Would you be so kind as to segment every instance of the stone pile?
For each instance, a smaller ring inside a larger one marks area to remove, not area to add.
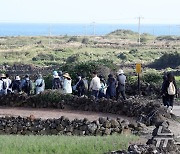
[[[71,95],[64,95],[57,91],[53,91],[49,90],[39,95],[31,96],[29,97],[23,94],[21,95],[11,94],[13,95],[5,96],[0,98],[0,105],[10,106],[17,107],[26,107],[47,108],[58,108],[63,109],[67,107],[68,106],[75,110],[92,111],[99,112],[110,113],[129,116],[130,117],[137,117],[139,121],[146,124],[147,125],[152,125],[158,122],[162,121],[166,118],[170,118],[171,116],[163,106],[161,106],[160,102],[157,101],[159,100],[151,100],[146,98],[138,97],[132,97],[125,101],[119,100],[118,101],[107,99],[104,98],[97,101],[92,97],[93,98],[83,97],[79,97]]]
[[[97,120],[93,121],[89,121],[89,120],[85,118],[81,120],[77,119],[75,119],[71,121],[63,116],[62,116],[58,119],[48,119],[44,120],[40,119],[36,119],[32,114],[31,116],[26,118],[20,117],[10,117],[8,116],[4,117],[0,117],[0,134],[11,134],[32,135],[63,135],[61,134],[68,135],[95,135],[93,136],[99,135],[101,136],[106,135],[110,135],[114,133],[130,132],[131,133],[132,128],[132,124],[130,125],[129,121],[122,119],[119,118],[115,119],[102,118],[102,117]]]
[[[180,143],[176,142],[175,143],[174,136],[168,128],[169,127],[169,123],[165,121],[156,124],[156,128],[154,129],[152,134],[152,138],[149,140],[148,141],[146,145],[135,145],[137,144],[130,145],[127,151],[114,151],[109,153],[112,154],[180,154]]]

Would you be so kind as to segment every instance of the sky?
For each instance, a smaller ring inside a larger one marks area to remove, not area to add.
[[[27,23],[94,23],[110,23],[108,24],[117,23],[132,23],[136,24],[138,21],[138,17],[141,17],[141,23],[148,24],[180,24],[180,0],[0,0],[0,23],[4,22]]]

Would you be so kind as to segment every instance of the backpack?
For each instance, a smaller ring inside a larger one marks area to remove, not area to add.
[[[167,90],[169,95],[175,95],[176,94],[176,90],[174,85],[173,82],[170,82],[169,86]]]
[[[23,90],[26,92],[31,90],[31,84],[30,80],[25,80],[24,87],[23,85]]]
[[[40,84],[36,86],[38,87],[42,87],[43,83],[43,79]]]
[[[85,79],[83,79],[83,83],[84,83],[85,90],[88,90],[88,81]]]
[[[54,78],[53,81],[53,89],[59,89],[61,87],[61,83],[59,78]]]
[[[3,82],[3,89],[4,91],[7,87],[7,84],[4,80]]]

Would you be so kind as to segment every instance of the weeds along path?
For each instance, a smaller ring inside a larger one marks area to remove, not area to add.
[[[29,117],[30,115],[34,115],[36,119],[37,118],[47,119],[50,118],[59,118],[62,116],[64,116],[70,119],[71,120],[76,119],[74,118],[81,119],[86,118],[91,121],[96,120],[100,117],[107,117],[111,119],[115,119],[118,117],[120,118],[129,120],[131,122],[135,121],[135,119],[121,115],[112,114],[108,113],[92,112],[86,111],[82,111],[62,109],[36,109],[32,108],[14,107],[1,107],[0,110],[0,117],[5,116],[15,116]]]

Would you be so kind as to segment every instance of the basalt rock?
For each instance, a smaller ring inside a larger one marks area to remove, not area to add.
[[[28,96],[24,94],[18,95],[20,94],[11,94],[6,96],[0,97],[0,105],[7,106],[20,107],[24,107],[47,108],[60,108],[62,109],[68,106],[69,107],[73,109],[87,111],[92,111],[99,112],[110,113],[129,116],[130,117],[137,117],[138,119],[141,123],[145,123],[147,125],[153,125],[157,123],[161,122],[165,120],[165,118],[169,118],[171,117],[170,113],[168,113],[166,108],[162,106],[160,101],[136,96],[135,98],[134,96],[125,101],[121,100],[116,101],[116,100],[107,99],[103,98],[96,101],[93,97],[87,98],[89,97],[80,97],[72,95],[66,95],[57,90],[53,91],[52,90],[48,90],[41,94],[32,96]],[[102,118],[103,119],[99,119],[100,124],[104,124],[105,125],[104,121],[106,121],[106,120]],[[113,125],[117,125],[117,122],[116,124],[114,123]],[[62,123],[67,122],[66,120]],[[107,121],[106,124],[107,126]]]
[[[44,120],[35,118],[32,114],[31,117],[24,118],[22,117],[12,117],[8,116],[4,117],[0,117],[0,134],[9,134],[30,135],[58,135],[62,134],[67,135],[95,135],[110,135],[114,133],[119,133],[119,135],[122,131],[122,128],[121,123],[118,122],[118,119],[113,120],[108,118],[107,117],[103,123],[98,120],[94,121],[88,121],[88,119],[76,119],[72,120],[72,121],[67,118],[62,116],[58,119],[48,119]],[[128,129],[133,131],[133,129],[127,128]],[[33,120],[30,118],[33,117]],[[102,119],[104,118],[100,118],[98,119]]]

